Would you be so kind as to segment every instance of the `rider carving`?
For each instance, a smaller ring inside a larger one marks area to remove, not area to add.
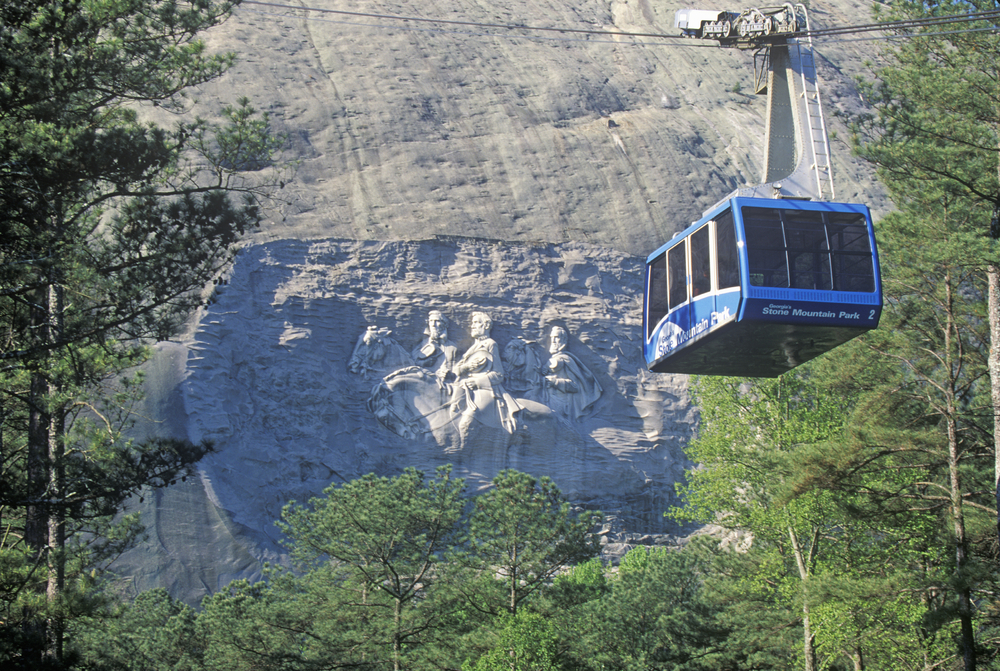
[[[367,379],[379,371],[390,370],[406,362],[406,353],[396,341],[388,336],[392,333],[388,329],[376,327],[372,325],[358,338],[348,365],[350,372],[358,374]]]
[[[476,312],[472,314],[471,334],[475,341],[453,368],[455,378],[451,399],[451,410],[453,414],[461,414],[459,421],[459,430],[464,444],[473,421],[495,428],[503,428],[510,434],[516,429],[516,414],[520,409],[518,403],[503,389],[504,372],[498,345],[490,336],[492,320],[486,313]]]
[[[409,439],[431,438],[449,450],[467,448],[470,438],[487,443],[510,440],[516,430],[552,413],[571,422],[581,421],[591,410],[603,391],[593,374],[576,356],[567,351],[568,334],[563,327],[554,327],[550,333],[547,361],[533,342],[517,337],[508,343],[501,362],[500,348],[490,335],[493,319],[484,312],[473,312],[470,330],[474,342],[459,359],[457,347],[448,338],[449,321],[439,310],[429,312],[425,334],[427,338],[408,356],[388,335],[388,330],[372,327],[359,339],[350,367],[353,372],[363,374],[386,370],[388,362],[400,359],[393,352],[398,349],[406,361],[384,376],[368,398],[368,407],[383,426],[400,436]]]
[[[428,314],[427,327],[423,333],[429,337],[422,345],[414,349],[411,355],[416,364],[441,377],[451,371],[457,356],[458,348],[448,337],[449,320],[439,310],[433,310]]]
[[[590,370],[574,355],[567,351],[568,339],[567,332],[562,327],[556,326],[551,330],[549,351],[551,355],[544,369],[547,405],[568,419],[579,420],[601,396],[602,388]]]

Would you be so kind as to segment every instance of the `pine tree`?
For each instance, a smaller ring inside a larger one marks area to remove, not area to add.
[[[584,609],[590,621],[590,627],[569,630],[583,642],[575,651],[577,660],[584,668],[597,669],[669,668],[693,670],[727,668],[725,658],[746,656],[747,648],[727,650],[728,629],[719,622],[720,605],[709,600],[705,585],[712,562],[712,548],[719,544],[711,539],[696,539],[685,548],[635,547],[623,557],[616,572],[608,577],[608,591],[600,599],[588,602]]]
[[[170,597],[166,590],[160,588],[141,593],[133,602],[116,604],[105,616],[82,618],[75,623],[74,641],[76,650],[85,663],[85,668],[104,671],[186,671],[200,668],[202,652],[196,629],[196,613],[192,608]]]
[[[463,671],[557,671],[561,668],[557,663],[557,639],[551,623],[539,614],[523,610],[516,615],[504,614],[500,615],[495,626],[498,632],[493,646],[473,664],[467,663],[462,666]]]
[[[880,396],[866,391],[899,389],[899,363],[877,354],[858,355],[866,345],[860,341],[774,380],[697,379],[694,390],[703,414],[700,435],[688,446],[688,455],[699,467],[688,473],[687,483],[680,488],[686,506],[671,513],[676,517],[716,525],[742,535],[743,550],[721,555],[714,572],[729,577],[712,582],[728,603],[723,616],[738,647],[769,655],[765,631],[782,631],[795,621],[800,630],[801,669],[818,669],[844,658],[864,669],[865,658],[883,668],[896,668],[892,653],[903,650],[939,660],[953,653],[941,647],[939,634],[952,634],[953,615],[929,633],[922,630],[923,620],[944,612],[942,594],[949,607],[961,601],[963,580],[955,581],[956,591],[940,590],[955,567],[946,560],[957,545],[941,545],[938,536],[947,526],[950,496],[939,496],[940,487],[948,491],[948,443],[938,418],[929,418],[919,396]],[[885,646],[885,637],[898,641],[895,647]],[[878,331],[892,338],[892,330]],[[839,387],[839,379],[852,381]]]
[[[469,533],[465,557],[458,559],[467,566],[473,575],[463,582],[470,604],[479,611],[494,616],[506,613],[516,616],[524,601],[544,587],[563,569],[596,556],[600,548],[592,529],[603,519],[597,511],[574,512],[555,484],[547,476],[540,479],[514,470],[504,470],[492,480],[493,487],[476,498],[469,525]]]
[[[324,617],[318,617],[315,612],[302,612],[304,622],[320,622],[349,612],[353,624],[331,640],[333,646],[346,637],[354,642],[350,647],[370,665],[389,665],[396,671],[408,667],[424,653],[423,647],[447,612],[436,596],[446,592],[444,555],[457,545],[464,504],[464,481],[450,478],[450,467],[440,468],[435,479],[425,480],[423,474],[411,468],[395,478],[381,478],[371,474],[350,482],[327,487],[322,498],[314,498],[306,505],[288,504],[283,511],[282,529],[288,535],[293,557],[307,582],[291,581],[306,592],[329,600],[332,607],[323,607]]]
[[[968,245],[961,256],[973,255],[985,270],[988,299],[989,348],[988,369],[991,382],[992,429],[994,460],[994,489],[997,535],[1000,540],[1000,310],[1000,122],[1000,44],[995,17],[965,24],[961,31],[941,31],[938,26],[910,27],[901,32],[907,39],[886,43],[871,81],[863,82],[862,90],[875,112],[855,120],[853,143],[859,155],[876,165],[881,182],[887,187],[897,206],[918,208],[929,192],[936,194],[951,208],[965,213],[933,229],[920,231],[933,244],[959,235]],[[996,10],[996,3],[990,0],[923,2],[896,0],[877,16],[885,20],[928,18]]]
[[[801,486],[816,486],[842,494],[862,495],[851,514],[890,522],[896,528],[881,533],[912,535],[917,528],[924,541],[908,549],[925,554],[925,561],[913,566],[914,590],[924,594],[929,618],[947,627],[958,621],[960,646],[966,670],[977,666],[977,590],[984,589],[984,569],[973,551],[996,521],[990,472],[992,465],[992,412],[987,365],[988,324],[983,320],[985,275],[975,255],[975,234],[963,226],[972,215],[962,206],[968,202],[929,188],[880,223],[885,293],[890,302],[879,329],[818,364],[831,392],[858,399],[849,417],[848,438],[832,448],[803,460]],[[950,231],[944,239],[934,239],[940,231]]]
[[[697,402],[702,411],[700,436],[689,444],[686,453],[700,467],[687,473],[687,483],[679,489],[686,505],[672,512],[675,517],[752,533],[754,542],[780,548],[783,559],[773,579],[796,582],[801,621],[804,668],[809,671],[817,668],[815,625],[811,617],[811,585],[822,560],[821,550],[825,533],[834,518],[836,504],[824,492],[812,491],[803,496],[791,496],[790,489],[803,446],[827,440],[841,428],[844,403],[816,394],[814,385],[801,372],[771,380],[742,380],[731,378],[699,378],[695,384]]]
[[[37,660],[40,649],[57,664],[62,655],[62,614],[73,573],[100,565],[91,540],[106,538],[104,550],[119,551],[140,529],[133,516],[111,522],[127,497],[145,486],[161,486],[181,475],[207,448],[173,441],[128,441],[128,412],[138,387],[113,393],[122,373],[147,357],[146,345],[173,333],[201,298],[200,290],[228,264],[239,236],[258,224],[275,140],[269,138],[267,118],[257,116],[247,101],[224,111],[222,123],[182,122],[170,131],[142,121],[143,105],[177,106],[184,90],[222,75],[232,62],[232,54],[208,55],[196,34],[226,18],[234,2],[139,0],[0,0],[0,208],[0,314],[4,330],[0,345],[0,450],[4,572],[3,623],[46,643],[21,647]],[[39,590],[49,615],[40,619]]]

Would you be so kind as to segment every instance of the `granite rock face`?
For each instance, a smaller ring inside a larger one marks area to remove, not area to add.
[[[440,238],[421,242],[281,241],[245,248],[187,341],[164,346],[150,374],[152,412],[164,419],[157,431],[215,443],[216,451],[199,465],[199,477],[161,492],[144,504],[151,539],[119,567],[140,589],[162,584],[192,603],[236,577],[257,578],[263,561],[283,561],[280,531],[274,524],[288,500],[307,501],[333,482],[343,482],[369,472],[392,476],[410,465],[427,472],[449,463],[475,493],[504,467],[551,477],[576,505],[609,513],[605,535],[608,544],[663,541],[680,531],[662,517],[675,500],[674,486],[687,466],[682,448],[695,427],[696,415],[687,398],[686,378],[646,373],[641,354],[642,259],[585,244],[524,245],[464,238]],[[473,312],[489,313],[510,396],[522,406],[515,432],[473,421],[466,442],[454,440],[461,413],[442,407],[437,430],[401,435],[376,417],[370,399],[385,377],[411,366],[410,351],[422,344],[429,312],[438,310],[451,322],[448,335],[461,355],[473,342],[469,328]],[[517,340],[535,351],[533,371],[547,372],[552,327],[561,327],[577,368],[592,373],[589,405],[574,413],[558,412],[558,404],[541,394],[541,381],[527,386],[507,345]],[[359,339],[371,326],[397,345],[362,370],[349,367]]]
[[[235,51],[240,57],[231,72],[192,95],[190,113],[213,119],[220,108],[246,95],[257,108],[270,114],[274,131],[287,137],[281,158],[296,164],[281,195],[288,203],[257,235],[258,240],[318,238],[416,240],[455,235],[528,242],[582,241],[638,255],[648,254],[738,186],[759,183],[763,170],[766,97],[753,95],[753,53],[720,47],[711,41],[680,39],[672,21],[679,8],[740,9],[742,5],[715,0],[694,5],[643,0],[437,1],[364,0],[347,7],[332,0],[314,0],[297,7],[287,3],[241,5],[230,20],[205,35],[208,49]],[[863,104],[852,81],[875,52],[872,42],[829,41],[815,44],[824,105],[830,129],[849,136],[837,113],[858,111]],[[871,174],[841,140],[832,146],[837,199],[883,209],[885,198],[873,189]],[[828,0],[810,5],[811,24],[817,28],[868,23],[871,6],[856,0]],[[343,11],[495,25],[521,25],[581,32],[546,32],[369,18],[333,13]],[[174,117],[162,110],[157,120],[170,126]],[[667,36],[634,38],[621,33]]]

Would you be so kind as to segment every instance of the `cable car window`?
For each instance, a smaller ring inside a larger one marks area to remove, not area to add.
[[[668,250],[668,299],[669,310],[687,301],[686,268],[686,239]]]
[[[825,228],[822,219],[822,213],[807,211],[787,211],[782,212],[789,264],[791,273],[789,286],[796,289],[831,290],[833,284],[830,269],[829,250]]]
[[[830,214],[828,223],[834,279],[834,289],[841,291],[870,292],[875,291],[874,266],[870,241],[866,219],[861,215],[850,213]]]
[[[706,225],[691,234],[689,238],[691,246],[692,297],[696,297],[711,291],[711,268],[710,249],[709,226]]]
[[[718,273],[718,289],[723,289],[739,286],[740,281],[739,270],[739,264],[733,216],[731,211],[727,211],[716,219],[716,246]]]
[[[750,284],[767,287],[864,292],[875,291],[874,267],[866,220],[863,214],[752,207],[743,207],[742,211],[746,233],[750,278]]]
[[[668,311],[667,300],[667,273],[666,254],[662,254],[651,262],[647,268],[647,312],[646,317],[647,339],[651,338],[656,326]]]
[[[757,286],[788,288],[788,271],[784,234],[778,210],[753,207],[743,207],[742,212],[747,243],[750,284]]]

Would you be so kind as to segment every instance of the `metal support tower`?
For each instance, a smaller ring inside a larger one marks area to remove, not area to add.
[[[765,166],[761,184],[739,188],[724,199],[741,196],[829,201],[835,199],[828,136],[823,115],[811,37],[773,38],[754,55],[756,93],[766,93],[768,97],[764,154]],[[801,4],[795,6],[805,30],[810,30],[805,8]]]

